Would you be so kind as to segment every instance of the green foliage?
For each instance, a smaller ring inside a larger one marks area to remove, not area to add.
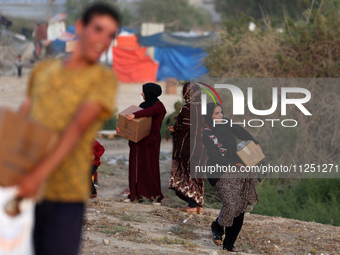
[[[338,14],[340,6],[333,8],[332,1],[326,1],[316,9],[316,8],[309,9],[304,12],[304,18],[297,22],[287,15],[280,22],[285,28],[283,33],[276,32],[271,26],[270,20],[266,20],[267,30],[248,31],[248,25],[251,18],[245,16],[241,16],[237,19],[226,21],[224,30],[220,35],[220,39],[218,43],[212,45],[207,49],[208,55],[205,59],[205,64],[209,71],[210,76],[215,77],[261,77],[265,78],[274,77],[287,77],[300,78],[311,77],[315,78],[324,77],[339,77],[340,73],[339,56],[340,44],[339,40],[340,36],[340,15]]]
[[[266,179],[257,189],[260,202],[255,207],[252,213],[271,216],[278,216],[297,219],[305,221],[314,221],[325,224],[333,224],[340,227],[340,203],[339,199],[340,195],[340,179],[305,179],[293,182],[291,180],[283,184],[281,180],[273,180]]]
[[[73,25],[76,21],[79,18],[86,7],[89,4],[93,2],[105,2],[120,10],[120,11],[122,18],[122,25],[124,26],[130,23],[132,18],[132,16],[129,10],[124,8],[121,8],[119,4],[118,5],[117,0],[94,0],[96,1],[90,0],[67,0],[65,4],[66,12],[68,16],[67,19],[67,25]]]
[[[90,0],[67,0],[65,4],[66,11],[67,17],[67,22],[66,22],[68,26],[71,25],[73,25],[78,18],[80,18],[81,15],[87,5],[93,1]]]
[[[247,15],[255,18],[256,19],[260,19],[270,16],[272,19],[279,18],[283,19],[285,11],[290,16],[296,19],[303,17],[304,11],[311,6],[312,0],[270,0],[272,1],[264,0],[227,0],[229,1],[221,0],[215,0],[215,7],[216,11],[221,13],[227,17],[236,17],[242,15]],[[314,7],[318,8],[321,1],[314,1]],[[333,0],[328,2],[334,2]]]
[[[143,0],[138,4],[138,8],[136,13],[138,21],[143,22],[147,22],[166,23],[166,26],[170,28],[170,30],[175,31],[187,31],[193,28],[198,27],[206,26],[211,24],[211,17],[205,10],[201,9],[189,4],[189,1],[185,0],[174,0],[170,1],[164,0]]]
[[[115,115],[105,121],[104,125],[103,126],[103,130],[115,130],[117,126],[118,120],[118,119],[117,115]]]

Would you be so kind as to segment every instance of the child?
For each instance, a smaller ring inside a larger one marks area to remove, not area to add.
[[[17,67],[17,71],[18,77],[21,77],[22,73],[22,62],[21,55],[19,55],[18,54],[17,59],[15,63],[16,67]]]
[[[90,198],[94,198],[97,197],[97,192],[96,188],[94,184],[96,183],[92,182],[92,176],[96,173],[98,168],[101,164],[100,159],[103,154],[104,154],[105,150],[105,149],[98,141],[94,139],[92,147],[92,163],[91,182],[91,191]]]

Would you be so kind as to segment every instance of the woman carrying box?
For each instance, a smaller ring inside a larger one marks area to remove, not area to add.
[[[129,141],[130,152],[129,155],[129,185],[130,193],[128,197],[124,202],[132,202],[136,199],[141,200],[146,199],[153,201],[160,202],[164,197],[161,191],[161,186],[159,165],[159,161],[161,138],[160,130],[161,128],[162,122],[166,113],[166,110],[162,102],[158,98],[162,93],[162,89],[158,84],[152,83],[147,83],[143,85],[143,91],[142,96],[145,101],[138,106],[144,109],[126,116],[129,121],[135,118],[148,117],[152,117],[151,131],[149,135],[137,143]]]
[[[214,174],[207,174],[209,181],[212,186],[216,186],[217,191],[222,202],[222,209],[217,219],[211,225],[213,240],[216,245],[222,245],[222,237],[224,233],[223,249],[230,251],[237,251],[234,244],[241,229],[243,224],[244,214],[252,209],[258,201],[257,193],[255,188],[256,182],[256,178],[250,178],[249,173],[240,174],[230,173],[219,173],[215,172]],[[239,158],[236,153],[237,147],[235,136],[242,140],[252,140],[259,146],[257,141],[244,129],[240,126],[236,124],[230,125],[230,120],[223,116],[223,109],[219,104],[211,103],[207,103],[207,113],[205,117],[207,125],[203,132],[203,142],[207,152],[207,166],[216,166],[216,164],[223,166],[235,166],[239,169],[242,165]],[[228,124],[222,124],[222,119],[228,120]]]

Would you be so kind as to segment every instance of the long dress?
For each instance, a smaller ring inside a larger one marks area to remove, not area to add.
[[[130,192],[129,199],[133,202],[136,198],[140,200],[144,199],[161,201],[164,197],[161,191],[159,160],[161,139],[160,131],[163,119],[166,113],[165,107],[162,102],[158,101],[152,106],[143,110],[134,113],[135,118],[146,117],[152,117],[152,122],[151,131],[149,135],[137,143],[129,141],[130,152],[129,157],[129,186]]]
[[[232,173],[219,174],[215,172],[208,177],[211,184],[216,186],[217,191],[222,203],[222,207],[218,219],[219,226],[229,227],[233,225],[233,220],[241,214],[252,210],[255,205],[258,201],[256,190],[256,179],[250,178],[250,173],[237,174],[237,178],[231,178]],[[218,125],[218,128],[205,128],[203,132],[203,142],[206,149],[208,158],[207,162],[207,166],[214,166],[217,164],[224,166],[233,165],[241,161],[236,154],[236,149],[237,145],[235,136],[242,140],[251,140],[258,144],[258,142],[243,128],[239,125],[233,124],[232,128],[228,125]],[[230,120],[226,118],[229,124]]]
[[[183,107],[181,112],[178,116],[177,122],[174,126],[175,131],[174,134],[174,145],[170,181],[169,188],[175,190],[177,195],[183,200],[192,199],[198,206],[202,206],[204,201],[204,178],[190,178],[196,176],[190,176],[190,166],[199,166],[204,165],[205,152],[201,137],[202,135],[202,130],[204,126],[204,122],[201,113],[200,105],[190,103],[186,103]],[[190,144],[190,135],[192,140],[195,139],[196,143]]]

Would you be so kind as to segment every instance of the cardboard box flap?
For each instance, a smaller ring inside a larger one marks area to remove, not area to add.
[[[126,114],[131,114],[138,111],[143,110],[143,108],[133,105],[131,106],[119,113],[119,115],[121,115],[125,117]],[[143,121],[142,120],[141,118],[137,118],[133,120],[137,122]]]
[[[131,141],[136,142],[140,141],[142,139],[148,135],[149,135],[151,129],[152,119],[151,117],[146,117],[136,118],[130,121],[127,120],[125,116],[126,114],[130,114],[144,109],[141,108],[133,105],[119,113],[118,118],[118,122],[117,126],[120,130],[121,131],[117,134]]]
[[[264,154],[262,152],[254,142],[250,140],[246,141],[244,141],[238,144],[237,149],[237,154],[240,158],[244,164],[244,165],[249,166],[254,166],[260,162],[265,158]]]
[[[17,179],[21,175],[29,173],[36,165],[50,150],[57,141],[58,135],[55,133],[29,119],[15,112],[4,109],[0,109],[0,175],[2,176],[0,179],[0,185],[7,186],[13,185]]]

